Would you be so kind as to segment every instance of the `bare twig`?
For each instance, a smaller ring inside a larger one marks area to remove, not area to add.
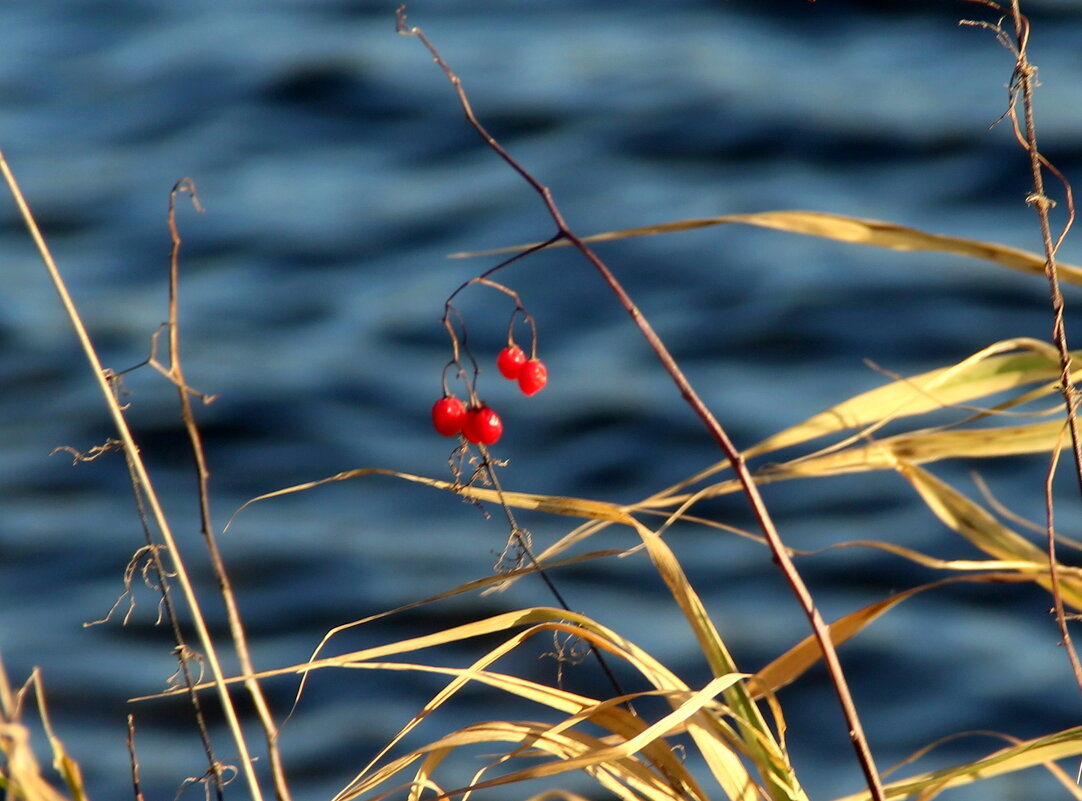
[[[1029,154],[1034,190],[1027,200],[1037,212],[1046,259],[1045,271],[1048,280],[1053,318],[1052,339],[1059,353],[1061,366],[1060,390],[1064,399],[1079,489],[1082,494],[1082,446],[1076,414],[1081,398],[1071,379],[1073,364],[1068,344],[1065,323],[1065,304],[1058,280],[1055,254],[1074,218],[1073,199],[1070,186],[1060,173],[1055,172],[1066,187],[1068,204],[1068,221],[1059,237],[1053,242],[1048,211],[1054,204],[1045,194],[1042,164],[1054,170],[1038,150],[1032,99],[1036,69],[1029,61],[1026,53],[1030,30],[1028,19],[1021,14],[1019,0],[1012,0],[1011,11],[1015,29],[1016,63],[1012,84],[1018,87],[1022,100],[1024,127],[1024,144]],[[1065,649],[1079,688],[1082,693],[1082,664],[1071,639],[1059,586],[1051,486],[1058,455],[1056,451],[1049,468],[1046,499],[1047,521],[1047,545],[1055,611]],[[1016,110],[1012,107],[1011,116],[1018,131]]]
[[[248,692],[251,696],[263,728],[277,797],[281,801],[290,801],[290,794],[278,745],[278,730],[259,682],[255,678],[246,635],[226,567],[218,546],[211,518],[208,486],[209,476],[201,435],[193,414],[191,400],[192,391],[186,383],[181,365],[178,304],[179,276],[178,256],[182,241],[176,223],[175,197],[179,193],[189,193],[196,210],[201,211],[194,183],[185,177],[173,187],[169,199],[168,224],[172,242],[170,258],[169,291],[169,367],[165,373],[177,388],[183,421],[190,443],[197,479],[201,529],[226,609],[232,638]]]
[[[733,444],[723,428],[686,378],[660,338],[608,267],[569,227],[552,197],[551,191],[510,155],[476,118],[460,80],[419,28],[407,26],[403,5],[397,11],[397,30],[401,34],[418,38],[451,82],[469,123],[491,149],[522,177],[541,198],[556,227],[556,233],[550,241],[565,240],[579,251],[596,269],[632,319],[676,385],[682,397],[700,419],[729,461],[781,571],[808,619],[821,650],[847,724],[850,737],[872,798],[876,801],[885,801],[884,791],[828,628],[783,544],[741,453]]]
[[[148,553],[149,566],[157,575],[157,588],[161,594],[160,619],[163,607],[173,634],[179,672],[183,677],[189,701],[193,708],[196,723],[204,750],[217,801],[222,801],[224,790],[224,778],[214,751],[206,718],[199,695],[194,688],[201,678],[193,675],[191,664],[192,652],[186,642],[178,613],[174,604],[168,574],[162,560],[161,547],[154,543],[146,511],[146,506],[139,485],[136,471],[129,453],[125,452],[136,509],[147,545],[143,547]],[[133,754],[133,779],[138,786],[137,766]],[[134,735],[132,719],[129,715],[129,739]]]
[[[988,7],[1003,15],[997,23],[963,20],[962,24],[985,28],[995,33],[997,39],[1016,59],[1009,86],[1010,94],[1007,110],[1001,118],[1010,118],[1016,140],[1029,154],[1033,190],[1025,200],[1037,213],[1045,257],[1045,274],[1048,281],[1053,322],[1051,336],[1059,358],[1061,370],[1059,388],[1064,401],[1079,491],[1082,495],[1082,458],[1077,411],[1082,398],[1070,378],[1074,370],[1065,327],[1065,303],[1059,283],[1056,253],[1074,222],[1075,212],[1072,187],[1063,174],[1039,152],[1033,108],[1033,91],[1037,84],[1037,68],[1028,59],[1027,50],[1030,33],[1029,19],[1021,13],[1019,0],[1012,0],[1009,12],[993,0],[968,0]],[[1045,481],[1046,537],[1054,610],[1062,638],[1078,687],[1082,693],[1082,665],[1072,642],[1060,589],[1056,543],[1052,486],[1059,460],[1059,448],[1053,451]],[[1046,195],[1043,169],[1052,173],[1064,188],[1068,218],[1054,242],[1048,213],[1057,204]],[[1002,25],[1009,16],[1013,24],[1013,36]],[[1018,112],[1018,99],[1022,107],[1021,121]]]
[[[133,791],[133,795],[136,801],[146,801],[141,789],[139,764],[136,752],[134,739],[135,733],[134,716],[130,714],[127,717],[127,743],[131,768]],[[216,784],[218,791],[218,797],[221,798],[220,776],[215,773]]]

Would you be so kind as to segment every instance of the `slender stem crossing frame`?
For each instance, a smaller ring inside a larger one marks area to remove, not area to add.
[[[580,252],[594,267],[632,319],[676,385],[682,397],[700,419],[729,461],[777,564],[808,620],[821,650],[848,728],[848,733],[873,801],[885,801],[885,793],[828,628],[790,557],[775,526],[741,453],[734,445],[724,429],[687,379],[656,332],[608,267],[569,227],[553,198],[551,191],[510,155],[476,118],[461,81],[420,28],[407,25],[404,5],[397,8],[396,29],[399,34],[418,38],[451,82],[468,122],[494,152],[527,182],[541,198],[556,227],[556,233],[549,241],[553,243],[564,240]]]

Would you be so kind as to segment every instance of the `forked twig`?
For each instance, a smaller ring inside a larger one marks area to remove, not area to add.
[[[774,561],[779,567],[809,621],[822,653],[846,721],[850,737],[872,798],[876,801],[885,801],[884,790],[827,626],[789,555],[772,520],[740,451],[735,447],[726,432],[686,378],[660,338],[608,267],[568,226],[552,196],[551,191],[510,155],[476,118],[460,80],[420,29],[406,24],[405,6],[400,6],[397,12],[397,33],[418,38],[451,82],[469,123],[491,149],[522,177],[541,198],[556,227],[556,232],[551,241],[565,240],[579,251],[596,269],[632,319],[676,385],[682,397],[703,423],[730,463],[772,552]]]

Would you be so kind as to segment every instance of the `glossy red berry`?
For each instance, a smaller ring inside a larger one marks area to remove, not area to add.
[[[499,440],[503,432],[503,424],[497,413],[487,406],[482,406],[470,409],[467,413],[462,433],[469,442],[476,444],[492,445]]]
[[[516,345],[509,345],[500,352],[497,358],[497,366],[501,374],[508,380],[514,380],[518,378],[523,368],[527,361],[527,357],[521,348]]]
[[[543,363],[537,359],[530,359],[523,366],[518,376],[518,382],[521,390],[525,395],[530,396],[535,394],[541,390],[547,383],[547,369]]]
[[[465,405],[461,400],[453,396],[446,396],[437,401],[432,408],[432,418],[435,429],[443,436],[454,436],[462,432],[467,416]]]

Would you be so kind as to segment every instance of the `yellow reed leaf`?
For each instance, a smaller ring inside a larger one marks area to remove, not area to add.
[[[996,558],[1006,560],[1019,560],[1047,564],[1046,552],[1001,523],[989,512],[944,482],[914,464],[903,464],[898,467],[901,473],[914,487],[928,506],[943,523],[966,539],[979,549]],[[1082,581],[1072,572],[1060,573],[1060,589],[1064,603],[1077,610],[1082,608]],[[1047,589],[1051,590],[1051,578],[1038,576],[1033,579]]]
[[[581,238],[588,243],[611,241],[642,236],[680,232],[727,224],[741,224],[900,251],[930,251],[975,258],[1034,275],[1044,275],[1045,257],[1032,252],[994,243],[929,233],[912,228],[887,222],[827,213],[797,210],[784,210],[691,219],[598,234]],[[1064,263],[1058,263],[1059,278],[1063,282],[1082,285],[1082,268]],[[533,243],[489,250],[450,254],[456,258],[497,254],[521,251],[542,243]],[[561,240],[549,247],[567,246],[566,240]]]
[[[887,784],[884,788],[887,799],[916,798],[920,793],[929,791],[933,793],[1037,766],[1050,764],[1058,760],[1082,754],[1082,727],[1076,727],[1056,733],[1036,738],[1013,745],[967,763],[921,774],[917,776]],[[834,801],[869,801],[870,793],[863,791]]]
[[[1028,339],[1014,339],[1003,341],[983,349],[957,364],[892,382],[853,397],[766,439],[745,451],[746,459],[830,434],[931,411],[944,407],[965,404],[1012,389],[1042,381],[1053,382],[1060,376],[1059,358],[1047,344]],[[1049,385],[1028,399],[1054,391],[1054,383]],[[1076,352],[1074,358],[1082,358],[1082,352]],[[1008,350],[1019,351],[1004,354]]]

